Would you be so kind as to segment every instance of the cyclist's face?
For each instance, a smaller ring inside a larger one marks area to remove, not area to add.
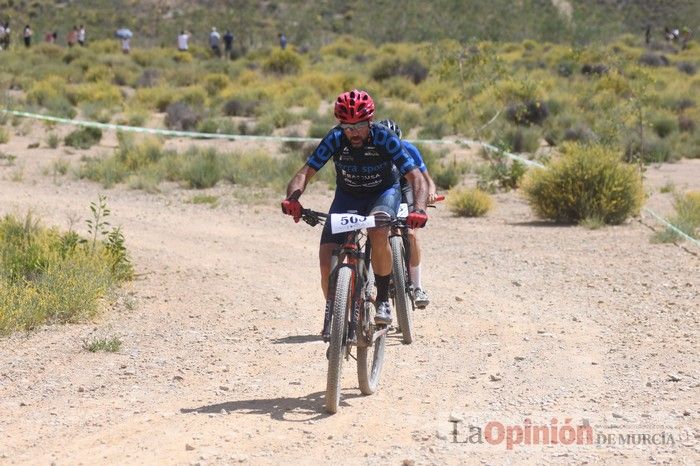
[[[349,124],[341,124],[341,128],[343,129],[345,136],[349,139],[352,146],[355,147],[361,147],[367,139],[369,135],[369,122],[361,122],[353,125]]]

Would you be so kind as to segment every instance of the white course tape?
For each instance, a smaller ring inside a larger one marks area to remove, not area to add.
[[[181,131],[102,123],[92,121],[69,119],[7,109],[0,109],[0,112],[22,117],[86,127],[160,135],[164,136],[185,137],[197,139],[216,139],[270,141],[297,142],[318,142],[320,138],[278,136],[244,135]],[[429,144],[479,144],[492,151],[500,151],[497,147],[480,141],[467,139],[463,140],[433,139],[416,139],[409,142]],[[508,152],[502,152],[508,157],[531,166],[543,167],[542,164]]]
[[[86,127],[153,134],[167,136],[183,137],[199,139],[255,140],[260,141],[307,142],[318,142],[319,138],[294,137],[282,136],[241,135],[182,131],[149,128],[102,123],[90,121],[69,119],[7,109],[0,109],[0,112],[22,117]],[[474,144],[482,146],[488,150],[500,152],[511,159],[516,160],[526,165],[541,168],[546,168],[543,164],[502,150],[495,146],[481,141],[469,139],[417,139],[410,142],[429,144]],[[645,208],[643,210],[651,215],[658,221],[687,240],[700,247],[700,242],[683,232],[664,218],[649,209]]]
[[[693,243],[700,248],[700,241],[692,237],[681,230],[664,218],[647,208],[644,208],[643,211],[648,213],[654,217],[658,221],[663,224],[670,229],[675,233],[681,236],[687,240]]]

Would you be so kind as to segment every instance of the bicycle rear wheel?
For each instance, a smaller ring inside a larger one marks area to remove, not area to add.
[[[352,303],[352,278],[353,270],[349,267],[342,266],[338,271],[334,296],[328,364],[326,395],[326,410],[330,413],[336,413],[339,405],[341,375],[343,360],[346,350],[348,313]]]
[[[359,386],[362,394],[367,395],[371,395],[377,390],[383,366],[386,340],[386,332],[375,340],[372,347],[357,347],[357,366]],[[367,278],[366,289],[371,291],[374,287],[374,276],[370,265]],[[370,297],[366,293],[365,300]],[[368,302],[364,305],[371,305]],[[373,316],[367,316],[369,319]]]
[[[394,236],[390,238],[390,243],[392,255],[392,277],[394,293],[394,303],[399,324],[402,334],[402,340],[404,344],[410,344],[413,340],[414,331],[412,317],[412,305],[406,285],[406,278],[407,272],[405,262],[405,251],[402,237],[398,236]]]

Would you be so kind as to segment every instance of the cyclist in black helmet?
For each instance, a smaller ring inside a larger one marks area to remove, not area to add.
[[[429,297],[422,285],[421,280],[421,253],[418,240],[415,229],[408,229],[411,245],[410,270],[411,277],[411,281],[414,287],[414,301],[417,307],[421,309],[425,308],[429,303]],[[402,138],[402,132],[400,127],[395,121],[386,119],[379,122],[395,133],[402,141],[403,146],[421,172],[428,186],[428,203],[431,204],[435,202],[436,198],[436,186],[427,169],[420,152],[415,146]],[[413,206],[413,193],[411,187],[402,176],[401,181],[402,203],[407,203],[409,213]]]

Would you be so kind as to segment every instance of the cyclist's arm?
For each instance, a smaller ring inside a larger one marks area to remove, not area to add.
[[[431,204],[435,202],[436,194],[437,196],[436,187],[434,181],[427,170],[422,173],[424,178],[427,185],[428,196],[427,197],[427,201]]]
[[[307,185],[311,178],[315,175],[317,171],[308,165],[306,163],[293,177],[290,181],[287,188],[287,199],[293,196],[296,200],[303,193]]]
[[[414,208],[417,210],[425,210],[426,208],[428,192],[428,187],[426,181],[418,168],[414,168],[404,175],[411,186],[414,196]]]

